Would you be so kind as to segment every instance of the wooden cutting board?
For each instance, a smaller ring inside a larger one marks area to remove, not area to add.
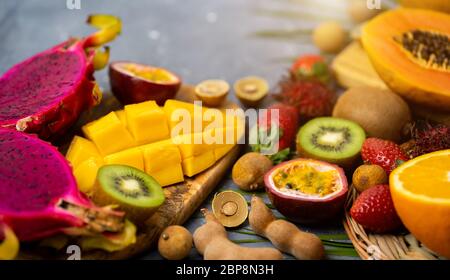
[[[236,160],[240,152],[240,147],[238,144],[226,155],[207,170],[191,178],[187,178],[184,182],[163,188],[166,197],[166,201],[152,217],[147,222],[144,227],[138,230],[137,239],[136,243],[121,251],[110,253],[100,250],[81,252],[81,259],[88,259],[102,260],[115,259],[126,259],[154,248],[163,229],[171,225],[183,224],[196,210],[216,187]],[[65,253],[65,249],[60,252],[50,249],[33,246],[31,248],[22,250],[19,256],[20,259],[64,259],[69,256]],[[191,102],[195,99],[192,86],[183,86],[176,98],[180,100]],[[239,108],[236,104],[228,101],[222,108]]]

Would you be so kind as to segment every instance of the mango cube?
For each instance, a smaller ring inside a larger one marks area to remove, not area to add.
[[[79,190],[85,193],[89,193],[93,188],[96,178],[98,170],[103,164],[102,159],[97,157],[91,157],[78,165],[74,170],[74,174]]]
[[[219,148],[214,149],[214,155],[215,161],[218,161],[220,159],[230,151],[235,145],[231,144],[227,144],[229,145],[224,145],[219,147]]]
[[[192,134],[180,135],[173,138],[172,142],[177,145],[180,151],[182,158],[185,159],[202,154],[206,152],[214,149],[214,144],[205,144],[204,133],[194,133]]]
[[[79,136],[75,136],[72,141],[70,145],[66,155],[66,159],[70,162],[73,168],[75,168],[81,163],[91,157],[100,157],[100,153],[94,143],[89,140]]]
[[[164,111],[157,105],[155,101],[148,101],[136,104],[126,105],[124,111],[125,111],[127,126],[134,138],[138,144],[145,144],[169,138],[169,129]]]
[[[223,114],[218,110],[196,105],[192,103],[189,103],[176,100],[167,100],[164,105],[163,109],[166,115],[172,137],[177,135],[184,134],[196,133],[204,131],[205,127],[209,125],[217,116],[221,116]],[[206,120],[209,116],[213,119]]]
[[[214,153],[213,150],[211,150],[200,155],[191,157],[186,159],[183,159],[182,165],[183,167],[183,171],[185,175],[191,177],[205,170],[211,166],[215,163]]]
[[[183,169],[182,168],[181,163],[176,163],[178,164],[170,164],[170,166],[164,168],[157,171],[154,171],[146,172],[150,175],[162,186],[167,186],[184,181]]]
[[[173,144],[170,139],[142,146],[139,148],[143,151],[144,159],[145,172],[152,175],[152,172],[159,171],[163,169],[173,165],[175,166],[180,164],[182,160],[181,157],[180,152],[177,146]]]
[[[119,119],[114,111],[105,116],[91,123],[85,125],[82,129],[87,138],[93,141],[97,147],[100,153],[105,156],[135,146],[135,142],[133,138]]]
[[[109,155],[105,157],[104,156],[104,160],[105,164],[119,164],[131,166],[143,171],[144,171],[144,162],[143,155],[141,149],[137,148],[131,148],[126,150]]]
[[[119,110],[114,112],[116,113],[116,114],[119,119],[126,128],[127,126],[127,122],[126,115],[124,110]]]

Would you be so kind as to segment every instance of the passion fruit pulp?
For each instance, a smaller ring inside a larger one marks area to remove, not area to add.
[[[335,165],[317,160],[299,158],[282,163],[274,167],[266,174],[264,179],[267,193],[272,203],[277,209],[282,214],[292,221],[303,223],[318,223],[331,220],[336,218],[343,212],[345,200],[348,190],[348,184],[343,169]]]
[[[112,92],[123,105],[138,103],[150,100],[156,101],[158,105],[162,106],[167,99],[173,99],[180,88],[181,84],[181,79],[175,74],[165,69],[126,61],[112,62],[109,68],[109,75]]]

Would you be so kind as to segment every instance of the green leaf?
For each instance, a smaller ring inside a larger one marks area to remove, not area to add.
[[[274,154],[270,155],[268,155],[268,158],[272,161],[274,165],[276,165],[280,163],[289,159],[291,154],[290,149],[291,148],[287,148],[285,149],[280,151]]]

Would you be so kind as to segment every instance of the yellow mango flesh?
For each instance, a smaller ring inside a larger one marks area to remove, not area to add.
[[[145,166],[145,171],[148,173],[155,171],[158,171],[169,166],[173,164],[175,165],[181,163],[182,159],[178,147],[172,143],[171,139],[167,140],[161,141],[143,146],[139,147],[143,151]]]
[[[82,129],[89,140],[76,136],[67,156],[76,163],[75,173],[81,190],[87,192],[93,187],[98,169],[102,164],[121,164],[135,167],[144,171],[155,178],[163,187],[184,181],[184,175],[191,177],[207,169],[232,149],[244,133],[240,130],[238,117],[234,117],[223,126],[222,122],[215,123],[215,118],[225,121],[224,112],[217,109],[201,108],[193,104],[174,100],[167,100],[163,108],[157,106],[155,102],[151,101],[125,106],[124,110],[113,112],[97,120],[85,125]],[[206,120],[201,120],[203,131],[196,133],[183,133],[172,138],[168,127],[173,127],[175,122],[170,121],[170,114],[181,108],[185,110],[191,119],[188,126],[193,130],[193,118],[194,110],[199,110],[200,118],[211,117]]]
[[[167,100],[163,108],[167,118],[170,130],[174,135],[187,134],[200,132],[204,131],[206,127],[212,123],[218,118],[223,119],[223,114],[220,110],[211,108],[201,107],[197,105],[180,101],[174,100]]]
[[[182,165],[183,167],[183,171],[185,175],[191,177],[205,170],[211,166],[215,163],[214,153],[213,149],[209,151],[204,153],[200,155],[191,157],[189,158],[183,159]]]
[[[204,140],[204,133],[194,133],[190,134],[177,136],[172,139],[173,143],[177,145],[180,151],[182,158],[185,159],[202,154],[211,150],[214,149],[214,144],[206,144]]]
[[[156,103],[155,101],[146,101],[146,102],[130,105],[126,105],[124,111],[125,111],[127,127],[136,141],[140,145],[157,141],[169,138],[169,130],[165,113]]]
[[[66,159],[70,162],[73,168],[75,168],[81,163],[91,157],[100,157],[100,154],[97,148],[93,142],[89,140],[79,136],[75,136],[72,141],[70,145],[66,155]]]
[[[131,166],[143,171],[144,171],[144,162],[143,155],[141,149],[137,148],[131,148],[126,150],[109,155],[105,157],[104,158],[104,163],[107,164],[119,164]]]
[[[168,167],[155,171],[149,171],[145,173],[147,173],[153,177],[161,186],[166,186],[185,181],[184,180],[184,176],[182,167],[181,163],[176,163],[178,164],[172,164]]]
[[[220,146],[219,148],[214,149],[214,155],[215,161],[218,161],[220,159],[230,151],[235,145],[231,144],[227,145]]]
[[[84,126],[82,129],[84,133],[87,138],[94,142],[101,154],[105,156],[135,146],[136,144],[133,138],[130,133],[119,119],[115,113],[116,112],[112,112],[107,115],[95,121]]]
[[[74,170],[74,175],[76,179],[79,190],[85,193],[89,193],[92,189],[94,185],[96,178],[98,170],[103,164],[102,158],[91,157],[78,165]]]
[[[115,113],[116,115],[124,126],[127,127],[127,121],[126,117],[125,110],[117,110],[119,111],[115,111]]]

